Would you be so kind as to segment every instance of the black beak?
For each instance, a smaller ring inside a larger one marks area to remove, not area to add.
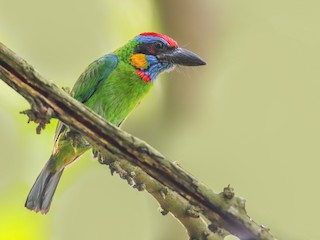
[[[175,48],[159,54],[158,53],[157,57],[159,61],[163,62],[167,62],[173,64],[181,65],[186,66],[193,66],[206,65],[206,62],[204,61],[198,56],[194,53],[188,50],[181,48]]]

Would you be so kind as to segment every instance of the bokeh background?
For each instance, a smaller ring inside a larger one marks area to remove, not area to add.
[[[83,70],[91,61],[121,46],[134,36],[145,31],[158,31],[172,36],[180,45],[197,53],[207,61],[208,66],[196,68],[180,68],[174,72],[161,76],[152,92],[122,127],[127,131],[146,141],[171,159],[176,161],[200,180],[219,193],[228,183],[233,186],[237,194],[247,199],[247,210],[252,218],[270,228],[279,239],[303,240],[320,239],[319,226],[320,200],[319,185],[320,131],[319,61],[320,49],[319,10],[320,2],[309,0],[304,1],[208,0],[153,0],[118,1],[112,0],[57,1],[37,0],[0,0],[0,41],[8,46],[34,66],[41,74],[61,87],[71,87]],[[111,176],[108,170],[99,164],[88,154],[66,171],[60,183],[50,212],[45,216],[28,211],[24,207],[24,201],[33,183],[50,154],[56,122],[54,119],[40,135],[35,134],[35,124],[27,124],[27,118],[18,112],[29,107],[27,102],[0,80],[0,239],[15,240],[118,239],[161,240],[166,239],[183,240],[188,238],[180,224],[170,215],[164,217],[159,213],[156,201],[146,193],[137,192],[116,176]]]

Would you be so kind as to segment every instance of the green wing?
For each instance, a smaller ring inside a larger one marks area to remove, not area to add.
[[[106,80],[110,73],[114,70],[118,63],[118,59],[116,55],[113,54],[109,54],[104,56],[90,64],[87,68],[81,75],[75,84],[71,93],[74,98],[83,103],[85,103],[94,93],[98,88],[100,84]]]
[[[87,68],[81,75],[75,84],[72,90],[71,95],[80,102],[85,103],[94,93],[98,88],[101,83],[107,79],[110,73],[114,70],[118,63],[118,59],[116,55],[112,54],[109,54],[102,57],[90,64]],[[54,141],[55,143],[59,135],[66,127],[62,122],[59,122],[57,126]]]

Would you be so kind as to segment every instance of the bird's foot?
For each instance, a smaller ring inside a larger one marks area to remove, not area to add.
[[[90,146],[90,145],[81,134],[75,131],[71,130],[69,130],[66,135],[71,141],[72,146],[76,149],[79,148],[86,148]]]

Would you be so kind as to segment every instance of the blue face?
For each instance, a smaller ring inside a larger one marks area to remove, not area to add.
[[[136,54],[141,53],[146,55],[146,57],[148,64],[148,68],[144,69],[140,69],[150,77],[152,81],[154,81],[160,73],[170,70],[174,68],[174,64],[173,64],[168,61],[164,61],[159,59],[157,56],[167,52],[173,51],[175,48],[170,46],[165,40],[159,37],[155,36],[144,36],[138,35],[135,39],[141,43],[136,46],[135,51]]]

